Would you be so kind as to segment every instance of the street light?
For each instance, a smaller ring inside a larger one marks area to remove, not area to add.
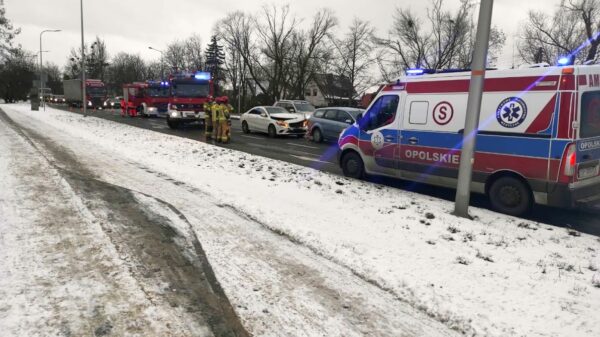
[[[163,70],[164,64],[164,52],[155,48],[154,48],[151,46],[149,46],[148,49],[156,51],[160,53],[161,53],[161,80],[164,80],[164,68]]]
[[[62,30],[43,30],[40,34],[40,47],[39,51],[40,57],[40,90],[42,99],[42,103],[44,111],[45,111],[45,96],[43,80],[43,61],[42,54],[43,56],[42,41],[42,35],[46,32],[59,32]]]

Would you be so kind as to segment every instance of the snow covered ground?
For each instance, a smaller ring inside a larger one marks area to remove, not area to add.
[[[289,326],[288,335],[334,335],[330,331],[338,331],[338,335],[398,335],[409,317],[419,315],[404,309],[401,313],[393,311],[408,304],[423,314],[425,324],[408,323],[424,336],[444,335],[427,316],[454,330],[475,336],[600,336],[600,272],[600,241],[596,237],[502,215],[480,209],[471,209],[475,222],[450,216],[451,203],[391,188],[350,180],[302,167],[94,118],[51,109],[45,113],[29,111],[29,105],[0,105],[14,121],[45,135],[72,151],[105,180],[158,197],[171,203],[187,217],[203,245],[219,279],[247,328],[257,336],[278,334],[270,325]],[[314,296],[301,281],[308,277],[312,285],[354,294],[341,308],[310,302],[316,298],[329,298],[333,304],[341,300],[334,294]],[[278,242],[262,232],[261,228],[288,238],[287,243]],[[153,175],[173,183],[168,186],[148,178]],[[146,174],[126,170],[127,166],[145,169]],[[316,253],[331,265],[309,256]],[[356,276],[363,282],[342,282]],[[204,208],[203,201],[218,206]],[[356,321],[348,325],[349,315]],[[404,324],[394,318],[405,317]],[[311,273],[322,277],[310,279]]]

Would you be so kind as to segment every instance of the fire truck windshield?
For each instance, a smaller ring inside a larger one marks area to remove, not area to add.
[[[89,87],[89,85],[86,89],[86,94],[93,97],[101,97],[106,96],[106,89],[103,87]]]
[[[147,90],[147,95],[151,97],[169,97],[170,95],[169,88],[167,87],[149,87]]]
[[[209,84],[182,84],[178,83],[178,84],[173,85],[173,96],[178,97],[208,97],[210,92],[209,89]]]

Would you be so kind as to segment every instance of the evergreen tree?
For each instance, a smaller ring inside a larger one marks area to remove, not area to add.
[[[224,81],[225,73],[224,69],[222,67],[225,61],[225,55],[223,51],[223,46],[219,45],[218,37],[215,35],[213,35],[210,43],[207,48],[205,52],[206,61],[205,66],[205,71],[210,72],[215,86],[215,96],[220,96],[220,84]]]

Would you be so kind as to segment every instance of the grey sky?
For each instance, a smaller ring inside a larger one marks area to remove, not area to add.
[[[293,11],[307,21],[318,8],[327,7],[335,11],[340,21],[339,31],[343,30],[355,16],[370,21],[381,35],[386,34],[392,22],[392,15],[395,7],[411,8],[423,16],[429,1],[389,0],[304,0],[300,2],[253,0],[209,0],[84,0],[85,42],[92,40],[97,35],[106,41],[109,53],[113,55],[120,51],[140,54],[145,60],[158,59],[160,54],[147,49],[150,45],[160,49],[175,39],[183,39],[194,33],[200,34],[204,43],[208,42],[214,23],[230,11],[239,9],[256,13],[264,3],[290,3]],[[79,0],[4,0],[8,18],[23,31],[16,40],[25,48],[32,51],[39,51],[39,33],[45,29],[63,29],[60,33],[44,34],[44,49],[51,51],[44,54],[44,59],[55,63],[62,67],[65,63],[71,47],[80,46],[80,31]],[[551,12],[560,1],[556,0],[496,0],[494,6],[493,24],[502,28],[507,35],[507,41],[504,52],[499,61],[500,65],[510,65],[512,57],[512,37],[518,32],[518,28],[525,18],[529,9],[538,9]],[[447,9],[458,6],[459,0],[446,0]]]

